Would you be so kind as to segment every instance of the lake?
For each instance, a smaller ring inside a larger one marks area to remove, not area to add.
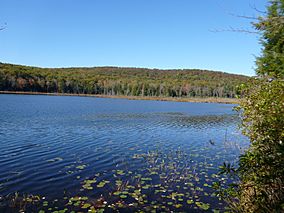
[[[235,105],[225,104],[168,102],[85,97],[14,95],[0,95],[0,211],[12,212],[25,207],[29,211],[36,211],[43,210],[47,212],[59,211],[63,212],[78,211],[88,212],[102,211],[111,212],[115,210],[130,212],[140,209],[146,211],[156,210],[160,212],[177,211],[185,211],[198,212],[208,210],[224,211],[226,204],[215,195],[213,187],[215,181],[223,185],[230,182],[230,178],[218,174],[218,167],[225,162],[236,163],[240,153],[248,144],[248,140],[238,131],[239,117],[232,109]],[[18,200],[24,197],[25,205],[18,205],[10,201],[16,196]]]

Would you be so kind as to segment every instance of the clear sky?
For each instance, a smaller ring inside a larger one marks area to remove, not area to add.
[[[268,1],[262,0],[0,0],[0,26],[7,24],[6,28],[0,32],[0,62],[47,67],[96,66],[117,66],[159,68],[165,69],[170,68],[194,68],[215,70],[248,75],[254,75],[254,57],[260,54],[260,46],[257,35],[253,34],[222,32],[216,33],[211,30],[223,30],[232,27],[250,29],[250,21],[230,15],[230,13],[253,16],[257,14],[253,7],[263,10]]]

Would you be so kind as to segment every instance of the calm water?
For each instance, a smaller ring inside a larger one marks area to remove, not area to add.
[[[166,211],[172,210],[199,211],[203,209],[223,209],[225,204],[212,194],[213,190],[211,186],[214,181],[221,180],[225,183],[229,179],[218,176],[218,168],[224,161],[235,162],[241,149],[247,145],[247,141],[240,133],[237,128],[239,121],[238,117],[232,109],[234,105],[197,103],[184,103],[149,101],[141,101],[79,97],[66,97],[15,95],[0,95],[0,196],[5,196],[16,191],[22,194],[30,194],[44,196],[54,208],[54,198],[58,209],[65,207],[67,203],[59,200],[64,196],[68,203],[68,210],[84,206],[86,211],[90,208],[86,203],[90,203],[98,208],[113,209],[146,209],[156,205],[158,209]],[[83,201],[78,200],[76,195],[88,197]],[[74,202],[78,203],[73,207]]]

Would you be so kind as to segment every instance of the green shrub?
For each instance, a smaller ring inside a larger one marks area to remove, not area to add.
[[[240,163],[238,173],[241,182],[238,188],[238,201],[237,205],[234,204],[235,210],[243,212],[279,212],[284,211],[284,80],[279,80],[267,81],[263,80],[249,86],[246,90],[246,97],[240,104],[242,119],[243,132],[250,138],[251,144],[250,148],[240,157]]]

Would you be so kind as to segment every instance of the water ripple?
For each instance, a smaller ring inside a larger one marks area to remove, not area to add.
[[[135,162],[131,160],[134,154],[147,152],[153,150],[170,151],[168,150],[182,149],[190,154],[202,153],[199,157],[206,160],[210,155],[222,155],[230,158],[232,151],[223,152],[223,146],[235,147],[240,146],[236,141],[244,141],[236,127],[239,121],[237,116],[232,111],[232,105],[212,104],[152,102],[68,97],[16,96],[0,95],[0,183],[4,184],[0,190],[0,194],[4,195],[18,191],[25,193],[38,193],[56,197],[65,191],[71,192],[78,192],[82,178],[91,177],[96,173],[104,173],[106,178],[111,178],[111,170],[137,168],[141,166],[141,162]],[[221,146],[208,148],[210,139]]]

